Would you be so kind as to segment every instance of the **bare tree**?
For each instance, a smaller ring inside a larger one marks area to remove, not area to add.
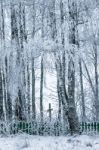
[[[33,54],[32,55],[32,109],[33,117],[32,115],[34,121],[36,118],[36,110],[35,97],[35,67],[34,69],[35,65],[35,62]],[[33,0],[33,34],[32,32],[33,39],[34,41],[35,31],[35,24],[36,18],[35,20],[36,14],[35,1],[36,0]]]
[[[80,83],[81,91],[81,95],[82,109],[82,121],[85,122],[86,121],[86,117],[85,104],[85,99],[84,94],[83,81],[83,77],[82,66],[82,62],[80,58],[79,60],[79,64],[80,78]]]
[[[71,132],[71,133],[75,132],[73,133],[78,132],[79,134],[79,123],[76,110],[75,101],[75,61],[74,59],[75,55],[76,39],[75,35],[76,33],[76,27],[77,11],[77,5],[75,1],[73,0],[68,0],[69,16],[69,39],[70,49],[69,56],[68,60],[69,58],[68,67],[68,118],[70,126]]]
[[[0,67],[0,119],[3,119],[4,115],[3,108],[3,86],[2,73],[2,69]]]
[[[43,87],[44,75],[44,71],[43,60],[43,56],[41,59],[41,71],[40,84],[40,112],[41,122],[43,122]]]

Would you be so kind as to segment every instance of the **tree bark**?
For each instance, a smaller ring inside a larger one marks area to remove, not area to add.
[[[34,58],[32,56],[32,106],[33,120],[37,119],[36,118],[36,111],[35,98],[35,75],[34,62]]]
[[[3,107],[3,84],[2,75],[2,71],[0,67],[0,120],[2,120],[4,116]]]
[[[43,122],[43,83],[44,75],[43,62],[43,56],[41,59],[41,73],[40,86],[40,112],[41,122]]]
[[[76,110],[75,101],[75,59],[74,61],[75,55],[75,48],[77,43],[76,42],[76,29],[77,13],[77,6],[75,1],[73,0],[68,0],[69,16],[69,42],[71,49],[70,47],[68,61],[69,59],[68,66],[68,119],[70,127],[71,133],[71,134],[75,133],[79,133],[80,129],[78,118]]]
[[[83,78],[82,65],[81,59],[79,57],[79,63],[80,77],[80,83],[81,91],[81,95],[82,109],[82,121],[85,122],[86,121],[86,117],[85,106],[85,102],[84,93],[83,82]]]

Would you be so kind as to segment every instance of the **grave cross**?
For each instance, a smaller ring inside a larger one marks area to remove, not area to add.
[[[51,103],[49,103],[49,109],[47,110],[49,113],[49,118],[51,122],[52,114],[53,109],[51,107]]]

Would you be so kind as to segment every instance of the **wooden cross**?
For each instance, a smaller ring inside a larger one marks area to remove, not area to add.
[[[49,113],[49,118],[51,122],[52,114],[53,109],[51,107],[51,103],[49,103],[49,109],[47,110]]]

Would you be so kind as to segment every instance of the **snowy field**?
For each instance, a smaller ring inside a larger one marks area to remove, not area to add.
[[[0,137],[0,150],[99,150],[99,136],[87,136],[85,135],[73,137],[69,136],[65,137],[43,137],[37,136],[21,135],[16,135],[18,136],[8,137]]]

